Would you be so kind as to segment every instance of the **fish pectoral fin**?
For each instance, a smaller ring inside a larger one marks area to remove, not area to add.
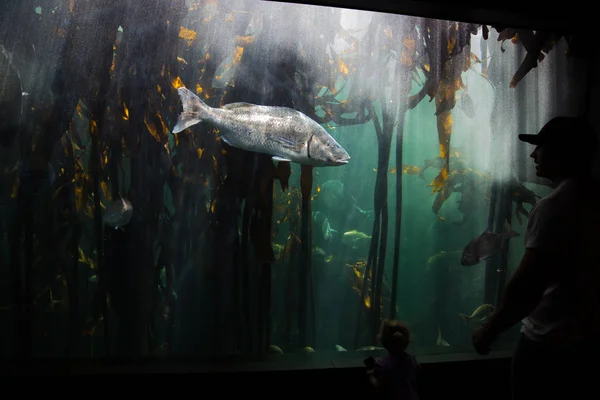
[[[276,161],[291,162],[291,161],[292,160],[288,159],[278,156],[272,156],[272,160]]]
[[[296,142],[293,140],[285,137],[279,136],[270,136],[268,139],[276,142],[286,148],[296,150],[294,151],[299,151],[301,148],[303,144],[301,143]]]
[[[235,147],[231,142],[226,136],[221,134],[220,137],[223,141],[224,142],[230,146]]]
[[[237,103],[233,103],[227,104],[222,107],[223,109],[230,110],[240,108],[252,107],[256,105],[253,104],[244,102],[235,102]]]

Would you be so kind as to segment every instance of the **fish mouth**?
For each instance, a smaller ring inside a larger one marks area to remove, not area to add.
[[[337,165],[341,165],[348,164],[349,160],[350,160],[350,156],[346,156],[339,158],[335,160],[334,159],[334,164]]]

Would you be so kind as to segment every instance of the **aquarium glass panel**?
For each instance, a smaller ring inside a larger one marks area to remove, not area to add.
[[[142,358],[213,360],[240,358],[283,360],[366,356],[384,351],[378,336],[382,319],[405,320],[411,332],[409,351],[422,355],[459,354],[475,357],[469,334],[493,312],[524,250],[524,233],[530,208],[552,189],[535,175],[529,146],[518,141],[518,133],[536,133],[547,120],[556,115],[576,115],[582,110],[585,67],[559,34],[338,8],[251,0],[145,0],[125,1],[24,0],[3,2],[0,21],[0,345],[2,358]],[[464,249],[485,231],[504,238],[491,247]],[[512,350],[520,329],[518,325],[495,342],[493,350]]]

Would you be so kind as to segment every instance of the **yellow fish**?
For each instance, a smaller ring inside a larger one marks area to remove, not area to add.
[[[343,235],[342,242],[346,245],[352,246],[355,250],[358,246],[358,243],[360,240],[371,239],[371,236],[367,235],[364,233],[356,230],[352,230],[352,231],[345,232]]]
[[[483,323],[496,308],[491,304],[482,304],[474,310],[471,315],[468,315],[460,313],[460,315],[464,320],[466,324],[470,321],[475,321],[479,323]]]

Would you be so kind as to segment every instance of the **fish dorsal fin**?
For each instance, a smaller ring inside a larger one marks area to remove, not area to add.
[[[118,193],[122,204],[125,205],[125,203],[126,205],[125,200],[122,193],[119,191]]]
[[[222,108],[228,110],[230,110],[240,108],[244,108],[256,106],[254,104],[243,102],[235,102],[237,103],[232,103],[224,105]]]
[[[503,225],[503,229],[501,235],[508,238],[515,237],[519,236],[519,234],[513,230],[509,223],[505,220]]]

